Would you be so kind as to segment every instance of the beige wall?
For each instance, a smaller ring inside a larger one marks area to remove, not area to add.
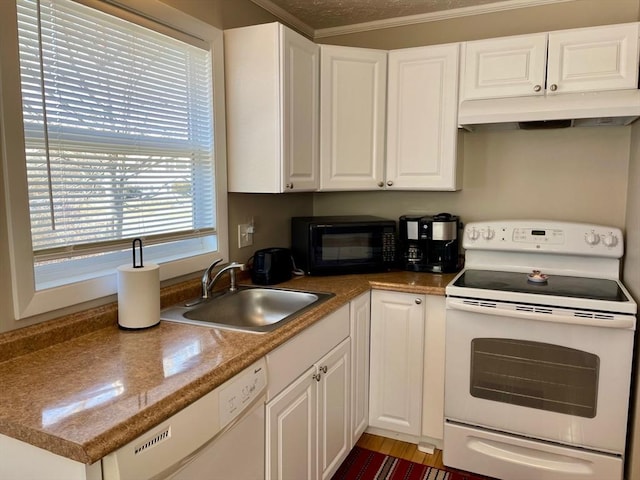
[[[230,227],[229,240],[230,261],[246,262],[257,249],[269,247],[290,247],[290,217],[295,216],[305,216],[312,215],[313,211],[312,196],[306,193],[270,194],[249,194],[231,193],[229,197],[229,223]],[[238,248],[237,225],[241,223],[247,223],[253,217],[255,229],[253,246]]]
[[[638,18],[639,4],[638,0],[577,0],[556,4],[505,11],[501,12],[408,26],[390,28],[372,31],[316,39],[318,43],[322,43],[383,49],[393,49],[512,35],[597,25],[631,22]]]
[[[249,0],[159,0],[164,3],[172,6],[194,17],[206,22],[219,28],[225,29],[270,22],[278,20],[269,13]]]
[[[320,215],[341,213],[374,214],[396,219],[402,214],[447,212],[459,215],[464,222],[479,220],[516,218],[537,218],[591,222],[624,227],[629,149],[630,127],[602,127],[565,129],[542,131],[505,131],[464,133],[464,169],[462,190],[458,192],[413,192],[319,193],[314,195],[314,214]]]

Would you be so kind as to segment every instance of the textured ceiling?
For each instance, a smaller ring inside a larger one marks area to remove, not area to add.
[[[497,2],[501,0],[270,0],[271,3],[279,7],[314,29],[331,28],[399,17],[440,12],[447,10],[484,5]]]

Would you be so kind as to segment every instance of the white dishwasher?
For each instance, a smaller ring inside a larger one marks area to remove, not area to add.
[[[250,480],[264,479],[265,434],[264,409],[267,380],[265,360],[261,359],[217,388],[145,434],[102,459],[103,480],[157,480],[161,479],[184,480],[198,480],[204,478],[215,480],[226,480],[234,478]]]

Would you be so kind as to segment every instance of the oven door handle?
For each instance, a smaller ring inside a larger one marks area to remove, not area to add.
[[[602,319],[579,317],[558,314],[540,313],[490,307],[466,304],[462,300],[450,298],[447,301],[447,308],[482,314],[527,319],[538,321],[544,321],[554,323],[563,323],[577,325],[622,329],[635,329],[635,317],[625,318]]]

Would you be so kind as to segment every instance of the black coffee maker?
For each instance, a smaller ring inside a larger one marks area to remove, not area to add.
[[[399,222],[400,249],[401,261],[405,270],[421,272],[450,273],[460,270],[458,233],[460,229],[459,218],[448,213],[440,213],[432,216],[426,215],[405,215],[400,217]]]

